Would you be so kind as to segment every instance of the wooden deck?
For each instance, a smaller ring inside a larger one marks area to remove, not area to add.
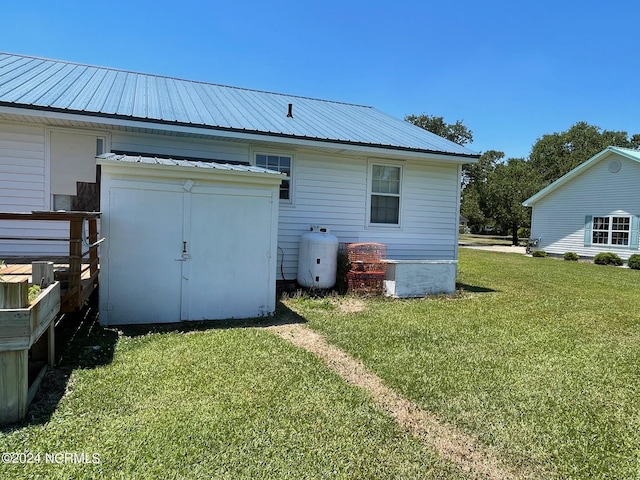
[[[74,312],[79,310],[85,303],[98,284],[99,266],[96,266],[94,273],[91,263],[82,263],[80,266],[80,285],[73,281],[73,276],[69,270],[70,264],[54,263],[54,270],[56,276],[56,280],[60,280],[61,287],[60,291],[61,297],[61,312]],[[33,284],[37,284],[39,281],[33,281],[32,276],[32,264],[27,264],[18,263],[14,264],[6,264],[0,268],[0,273],[3,282],[20,282],[26,280]]]
[[[0,268],[0,274],[2,277],[2,281],[11,282],[19,282],[27,280],[31,283],[37,283],[32,281],[32,265],[19,263],[17,264],[6,264]],[[90,264],[84,262],[81,267],[81,277],[82,281],[91,279],[91,271]],[[54,271],[58,271],[60,276],[63,277],[69,268],[69,264],[54,262]]]
[[[30,258],[16,257],[4,257],[6,265],[0,272],[4,281],[18,281],[26,279],[31,281],[31,261],[50,261],[54,263],[54,270],[58,270],[58,278],[61,283],[61,312],[74,312],[82,309],[92,292],[98,285],[99,265],[98,246],[102,240],[98,240],[97,220],[101,217],[99,212],[48,212],[14,213],[0,212],[0,221],[52,221],[67,222],[69,226],[69,237],[62,239],[23,237],[0,237],[0,241],[4,240],[11,241],[67,241],[69,245],[69,255],[64,257],[53,257],[44,255]],[[87,247],[87,251],[83,251],[83,246]],[[88,228],[88,232],[85,231],[85,224]],[[34,283],[40,283],[37,279]]]

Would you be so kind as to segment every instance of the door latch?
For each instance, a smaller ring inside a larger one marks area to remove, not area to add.
[[[174,260],[179,261],[185,261],[189,259],[190,259],[190,255],[187,251],[187,241],[183,241],[182,256],[182,257]]]

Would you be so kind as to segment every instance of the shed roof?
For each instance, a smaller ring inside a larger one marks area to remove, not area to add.
[[[159,157],[108,153],[97,156],[98,163],[102,164],[120,162],[124,164],[136,164],[158,166],[196,168],[200,169],[259,174],[269,176],[282,177],[287,175],[280,172],[260,167],[243,164],[234,164],[215,162],[198,161]]]
[[[464,147],[371,107],[304,97],[259,91],[200,82],[6,53],[0,53],[0,106],[49,111],[180,126],[191,126],[214,131],[241,132],[288,138],[303,139],[431,153],[439,153],[474,158],[478,155]],[[293,116],[288,116],[290,103]]]
[[[610,146],[605,149],[584,162],[573,169],[566,174],[523,202],[522,206],[531,206],[538,201],[568,182],[572,179],[603,159],[612,155],[619,155],[623,157],[636,162],[640,162],[640,151],[621,147]]]

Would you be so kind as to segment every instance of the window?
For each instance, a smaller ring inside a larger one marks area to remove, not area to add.
[[[370,224],[377,224],[399,225],[400,213],[401,170],[401,167],[396,166],[373,164],[371,169],[370,200]]]
[[[593,217],[592,232],[592,244],[597,245],[610,245],[629,246],[631,226],[631,221],[630,217],[605,216],[603,217]]]
[[[105,153],[105,138],[103,137],[97,137],[96,140],[96,156],[98,156],[104,153]]]
[[[291,200],[291,179],[292,157],[288,156],[267,154],[256,154],[256,159],[255,164],[257,166],[287,174],[287,178],[283,180],[280,186],[280,194],[279,198],[282,200]]]
[[[54,211],[62,210],[69,211],[99,211],[99,186],[100,170],[96,163],[95,157],[105,152],[107,148],[107,137],[96,135],[90,132],[52,129],[49,135],[49,158],[50,180],[51,206]]]

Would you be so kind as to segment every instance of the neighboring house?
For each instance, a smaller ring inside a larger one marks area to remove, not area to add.
[[[478,155],[461,146],[370,107],[257,91],[10,54],[0,54],[0,211],[65,210],[106,209],[99,205],[100,169],[96,167],[96,156],[107,153],[122,155],[261,167],[282,172],[286,177],[280,186],[276,259],[272,266],[279,280],[296,280],[299,239],[312,225],[326,225],[341,243],[362,242],[385,242],[389,259],[449,261],[454,271],[437,288],[441,291],[452,291],[457,253],[461,165],[477,161]],[[29,252],[30,245],[0,241],[0,256]],[[63,234],[53,225],[41,223],[37,236]],[[21,228],[16,224],[0,229],[0,236],[6,236],[6,230]],[[57,248],[52,242],[48,248],[53,254]]]
[[[575,252],[582,256],[592,257],[601,252],[613,252],[626,260],[632,253],[638,253],[640,202],[640,152],[625,148],[609,147],[580,165],[527,200],[522,204],[533,208],[532,215],[531,238],[539,238],[539,244],[534,248],[554,254],[563,254],[567,252]]]

